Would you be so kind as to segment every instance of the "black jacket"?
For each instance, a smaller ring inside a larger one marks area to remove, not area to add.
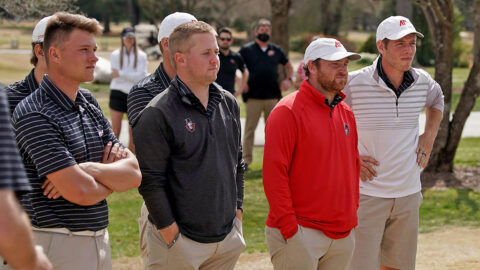
[[[234,97],[217,84],[210,85],[209,102],[207,110],[177,76],[165,91],[155,97],[144,110],[133,130],[133,134],[137,156],[143,177],[139,192],[143,197],[150,214],[150,219],[158,229],[164,228],[176,221],[182,234],[196,241],[206,243],[222,241],[232,229],[236,211],[243,208],[244,166],[242,158],[239,107]]]

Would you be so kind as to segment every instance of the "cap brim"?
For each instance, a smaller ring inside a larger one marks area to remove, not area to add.
[[[122,36],[125,38],[130,37],[135,38],[135,34],[130,32],[131,33],[127,33]]]
[[[397,40],[402,38],[406,36],[407,35],[414,33],[419,37],[422,38],[424,38],[424,35],[421,33],[417,31],[415,31],[411,29],[406,29],[406,30],[399,32],[395,34],[384,37],[390,40]]]
[[[330,55],[319,57],[320,58],[329,61],[336,61],[340,60],[344,58],[347,58],[352,61],[360,59],[361,57],[359,54],[350,52],[337,52]]]

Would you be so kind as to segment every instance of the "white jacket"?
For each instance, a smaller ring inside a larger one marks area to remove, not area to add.
[[[421,190],[420,175],[421,168],[416,162],[416,148],[418,144],[419,132],[419,115],[424,107],[433,108],[443,111],[443,94],[439,85],[432,79],[428,73],[420,69],[411,68],[410,70],[415,80],[413,84],[402,93],[398,99],[394,93],[379,76],[376,69],[378,58],[373,64],[360,70],[350,73],[347,85],[343,91],[347,97],[343,100],[352,108],[356,119],[359,139],[358,146],[360,155],[366,155],[374,158],[380,163],[376,168],[377,176],[371,181],[360,181],[360,193],[366,195],[387,198],[396,198],[410,195]]]
[[[110,58],[111,66],[112,69],[117,69],[119,72],[119,77],[113,78],[110,84],[110,89],[119,90],[127,94],[129,93],[133,85],[147,75],[147,57],[145,53],[138,48],[137,65],[136,70],[134,67],[134,62],[135,56],[133,50],[128,56],[124,47],[123,63],[123,67],[120,69],[120,49],[113,51]]]

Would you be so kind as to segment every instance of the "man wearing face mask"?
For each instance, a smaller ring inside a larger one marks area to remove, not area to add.
[[[243,142],[243,156],[246,166],[252,162],[252,155],[255,130],[263,110],[265,122],[278,101],[282,97],[281,92],[286,90],[292,85],[292,80],[293,68],[287,56],[279,46],[269,42],[271,31],[271,22],[265,19],[261,19],[258,24],[255,30],[255,41],[246,44],[241,48],[239,52],[243,58],[249,72],[248,84],[244,86],[243,93],[244,100],[246,103],[246,120],[244,137]],[[285,66],[285,79],[279,85],[278,78],[278,65],[281,64]]]

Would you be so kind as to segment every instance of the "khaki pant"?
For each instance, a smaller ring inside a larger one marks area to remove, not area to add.
[[[146,259],[147,259],[146,239],[147,235],[146,230],[148,222],[148,217],[149,213],[145,203],[143,203],[141,209],[141,215],[139,219],[138,218],[139,230],[139,242],[141,254],[142,264],[142,269],[145,270],[146,268],[147,263]]]
[[[332,239],[328,237],[321,231],[300,226],[296,234],[287,241],[283,237],[280,231],[276,228],[272,228],[267,226],[265,230],[266,239],[269,249],[271,257],[271,261],[275,270],[288,270],[292,269],[305,270],[339,270],[348,269],[352,257],[355,244],[354,231],[353,229],[347,237],[340,239]]]
[[[422,200],[422,194],[419,192],[408,196],[399,198],[380,198],[360,194],[358,214],[358,225],[356,229],[356,245],[351,270],[379,269],[381,265],[393,268],[405,270],[415,269],[419,216],[419,210]]]
[[[51,262],[55,270],[112,270],[111,255],[108,232],[100,236],[80,236],[49,232],[44,232],[34,231],[33,233],[36,244],[42,246],[45,253]],[[12,269],[7,265],[1,264],[0,267],[1,270]]]
[[[161,235],[152,223],[148,222],[146,230],[147,238],[147,265],[146,269],[151,270],[172,270],[176,269],[189,270],[195,270],[199,269],[204,270],[226,270],[233,269],[241,253],[245,247],[245,242],[243,238],[242,227],[241,221],[235,218],[235,224],[231,231],[224,240],[216,243],[200,243],[192,240],[181,234],[180,233],[174,245],[169,248]]]
[[[243,142],[243,159],[246,164],[250,164],[252,161],[254,138],[254,133],[261,115],[262,111],[264,112],[264,119],[266,123],[270,113],[278,102],[278,99],[268,99],[264,100],[260,99],[252,99],[250,97],[246,103],[246,119],[244,135]]]

